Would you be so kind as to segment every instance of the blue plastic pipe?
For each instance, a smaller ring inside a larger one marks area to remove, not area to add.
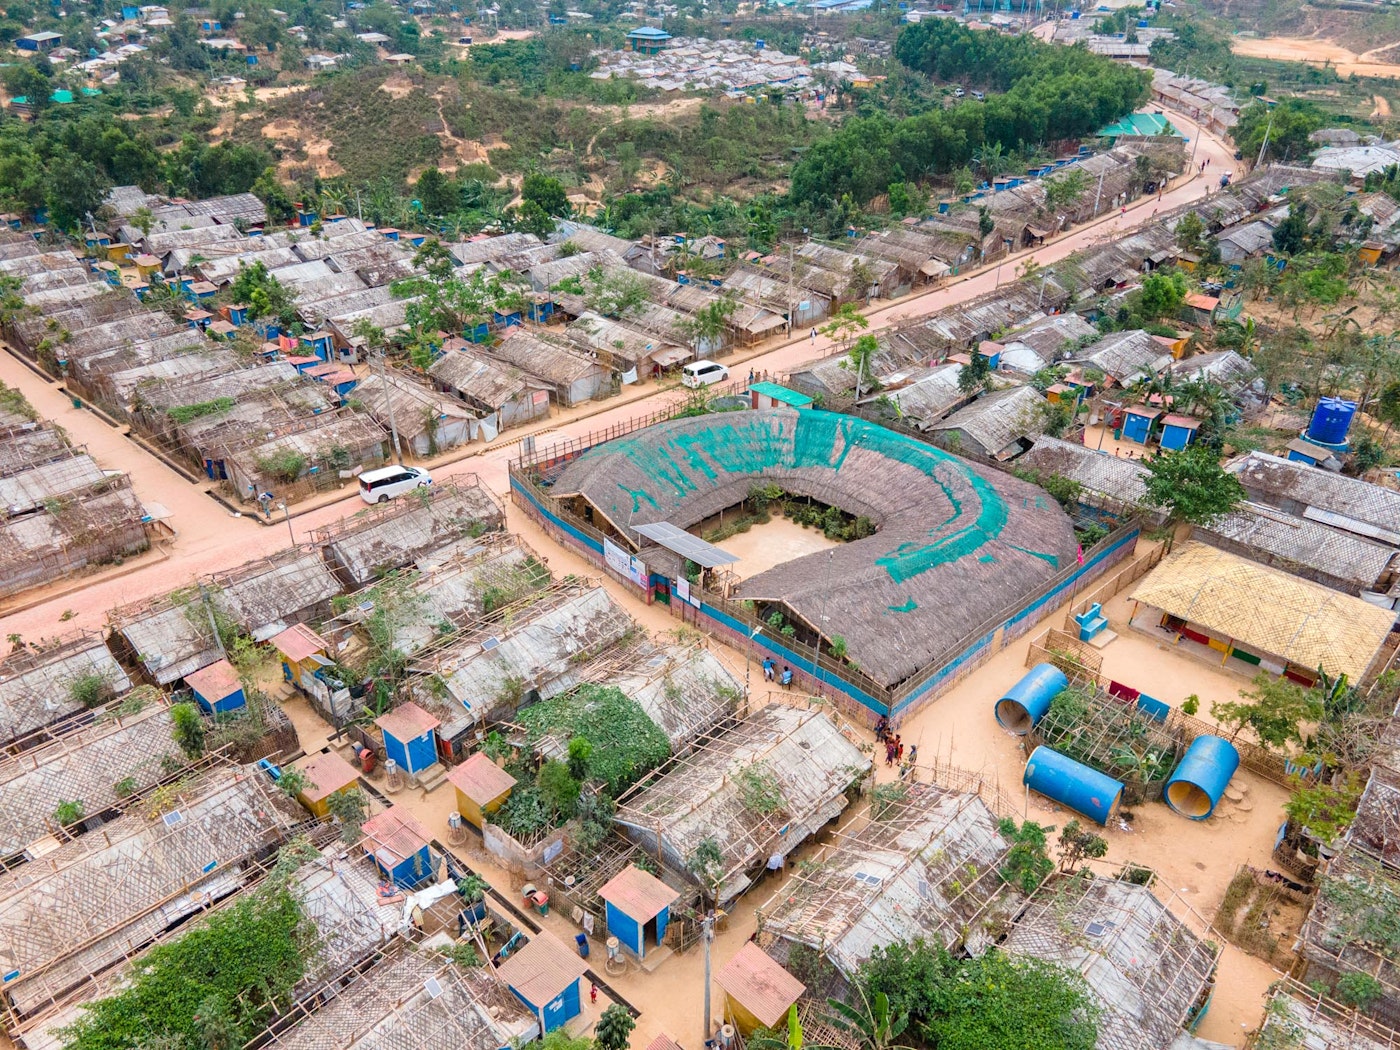
[[[1118,804],[1124,785],[1110,777],[1045,746],[1040,746],[1030,755],[1022,782],[1036,792],[1102,825],[1107,824]]]
[[[1194,820],[1204,820],[1210,817],[1239,765],[1239,754],[1231,743],[1216,735],[1204,735],[1195,739],[1165,785],[1164,798],[1167,804],[1178,813]]]
[[[1047,711],[1053,698],[1068,686],[1068,678],[1062,671],[1047,662],[1035,666],[998,700],[994,709],[996,719],[1002,727],[1017,735],[1026,735]]]

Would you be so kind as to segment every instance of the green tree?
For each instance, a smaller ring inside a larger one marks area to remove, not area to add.
[[[1183,251],[1197,253],[1201,250],[1202,239],[1206,231],[1205,224],[1194,211],[1189,211],[1178,220],[1174,230],[1177,246]]]
[[[257,260],[251,264],[242,265],[230,288],[233,301],[247,305],[249,317],[253,319],[270,319],[287,326],[297,323],[297,315],[294,297],[267,268],[263,262]]]
[[[822,333],[844,345],[858,332],[868,327],[869,322],[856,303],[843,303],[828,319],[828,323],[821,328]]]
[[[942,1050],[1091,1050],[1096,1046],[1098,1009],[1082,977],[1071,971],[1037,959],[1012,957],[995,948],[976,959],[967,960],[960,968],[959,980],[943,987],[938,1012],[922,1029],[927,1041]]]
[[[1290,202],[1288,216],[1273,230],[1272,243],[1275,251],[1289,256],[1304,252],[1310,238],[1310,227],[1308,221],[1308,205],[1303,199],[1295,199]]]
[[[1281,750],[1292,744],[1302,744],[1301,724],[1318,721],[1323,713],[1322,695],[1285,678],[1262,672],[1253,679],[1253,690],[1241,692],[1242,700],[1213,703],[1212,714],[1221,725],[1232,730],[1232,740],[1248,727],[1262,746]]]
[[[1232,133],[1237,147],[1250,164],[1256,163],[1267,136],[1267,146],[1263,151],[1263,162],[1301,162],[1313,149],[1309,136],[1324,125],[1325,116],[1314,103],[1289,98],[1273,106],[1257,101],[1242,109]]]
[[[1018,888],[1025,894],[1031,894],[1055,867],[1049,857],[1047,835],[1052,829],[1027,820],[1019,826],[1011,818],[1003,818],[999,824],[999,832],[1012,843],[1000,872],[1003,881]]]
[[[597,1023],[595,1031],[595,1039],[599,1050],[627,1050],[631,1033],[635,1026],[635,1020],[625,1006],[619,1003],[612,1003],[604,1010]]]
[[[88,215],[95,216],[101,209],[106,195],[112,184],[110,179],[93,164],[79,156],[71,156],[51,166],[48,175],[48,185],[45,200],[50,216],[50,221],[57,229],[72,230],[85,225]]]
[[[1059,865],[1061,873],[1074,873],[1085,859],[1099,859],[1106,855],[1108,848],[1108,842],[1075,819],[1069,821],[1061,831],[1058,840],[1060,850]]]
[[[349,845],[358,842],[363,824],[368,817],[368,799],[358,787],[353,787],[347,790],[338,791],[327,797],[328,815],[341,823],[341,840]]]
[[[858,398],[867,390],[877,386],[873,381],[873,362],[880,348],[877,339],[871,335],[862,335],[854,340],[846,356],[840,363],[841,367],[856,373],[856,397]]]
[[[570,775],[576,780],[583,783],[587,778],[589,763],[593,749],[593,745],[586,737],[576,736],[569,740],[568,749],[568,768]]]
[[[679,323],[680,334],[691,342],[692,347],[716,346],[728,330],[729,319],[737,309],[737,302],[732,296],[724,295],[696,311],[693,315]]]
[[[1213,451],[1204,445],[1192,445],[1180,451],[1160,452],[1144,460],[1146,493],[1144,501],[1148,506],[1165,508],[1174,522],[1205,525],[1233,511],[1245,497],[1244,489],[1236,477],[1222,468]]]
[[[968,364],[961,367],[957,375],[958,388],[964,395],[969,395],[984,389],[990,381],[992,373],[990,359],[978,351],[973,351]]]
[[[172,721],[172,738],[189,759],[197,759],[202,755],[205,742],[206,726],[197,706],[189,701],[174,705],[171,709]]]
[[[580,784],[570,773],[569,767],[566,763],[552,760],[544,764],[537,775],[537,784],[542,800],[557,814],[566,819],[572,817],[575,811],[580,790]]]
[[[554,177],[538,173],[526,174],[522,184],[521,195],[522,203],[535,205],[547,216],[551,218],[567,217],[570,213],[570,208],[566,193],[562,183]]]
[[[1130,296],[1129,311],[1147,321],[1154,321],[1162,318],[1175,316],[1184,302],[1188,287],[1184,276],[1178,271],[1157,271],[1145,278],[1140,288]]]

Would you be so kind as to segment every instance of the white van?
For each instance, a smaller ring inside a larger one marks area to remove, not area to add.
[[[425,488],[431,485],[432,479],[428,471],[416,467],[397,465],[366,472],[360,475],[359,482],[360,497],[368,504],[382,503],[415,489]]]
[[[961,98],[965,97],[965,91],[960,85],[953,90],[953,97],[961,99]]]
[[[682,370],[682,382],[686,387],[697,388],[727,381],[729,377],[728,368],[714,361],[702,360],[686,364]]]

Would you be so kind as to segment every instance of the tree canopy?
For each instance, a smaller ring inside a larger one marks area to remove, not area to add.
[[[1192,445],[1180,451],[1162,451],[1142,461],[1148,472],[1145,478],[1146,492],[1144,501],[1147,505],[1166,509],[1174,522],[1205,525],[1233,511],[1245,497],[1244,489],[1236,477],[1222,468],[1213,450],[1202,445]]]

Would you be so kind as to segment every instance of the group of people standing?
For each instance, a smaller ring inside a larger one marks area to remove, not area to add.
[[[886,755],[886,767],[899,766],[901,779],[905,777],[917,761],[917,745],[910,745],[907,760],[905,754],[905,746],[899,733],[892,733],[888,720],[882,716],[875,725],[876,742],[884,744]]]

